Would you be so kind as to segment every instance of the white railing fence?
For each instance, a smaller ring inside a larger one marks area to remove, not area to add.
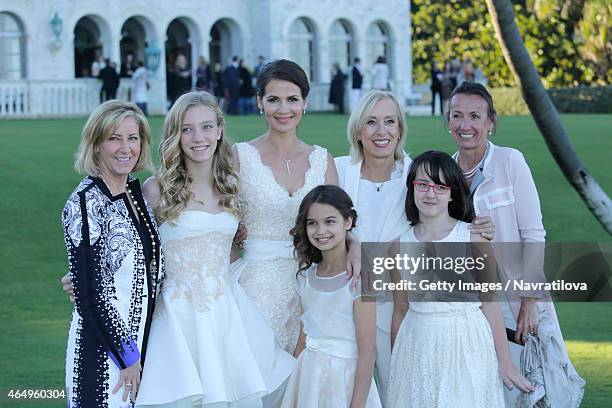
[[[69,80],[34,80],[0,81],[0,118],[57,117],[83,116],[89,114],[100,102],[101,80],[86,78]],[[127,100],[131,93],[132,83],[131,79],[122,78],[117,94],[118,99]]]
[[[93,78],[79,78],[66,80],[0,80],[0,119],[9,118],[65,117],[78,116],[88,116],[100,102],[101,81]],[[151,87],[148,94],[148,104],[149,112],[153,114],[165,114],[168,107],[166,99],[165,82],[155,78],[150,79]],[[334,107],[328,103],[329,83],[312,83],[309,98],[308,111],[331,111]],[[133,100],[132,88],[133,84],[132,79],[122,78],[116,97],[121,100]],[[392,82],[392,88],[400,97],[404,97],[406,92],[398,85]],[[349,89],[347,84],[345,105],[348,109],[348,93]]]

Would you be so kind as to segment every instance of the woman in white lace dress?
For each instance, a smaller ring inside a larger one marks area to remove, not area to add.
[[[298,139],[297,128],[306,110],[309,87],[307,76],[296,63],[286,60],[276,60],[266,65],[259,75],[257,101],[260,114],[264,116],[269,127],[263,135],[247,143],[239,143],[234,146],[235,168],[239,169],[240,191],[240,200],[244,207],[243,221],[248,232],[248,238],[244,242],[243,258],[233,264],[234,275],[238,277],[241,285],[267,319],[284,349],[293,353],[299,333],[299,300],[294,288],[295,274],[299,266],[293,254],[293,246],[289,232],[294,223],[300,201],[313,188],[322,184],[337,184],[337,174],[332,156],[322,147],[309,145]]]
[[[394,312],[391,337],[393,346],[388,397],[389,408],[440,408],[444,407],[463,408],[505,407],[502,382],[509,387],[516,387],[525,392],[533,391],[533,387],[518,371],[511,361],[500,306],[490,298],[481,303],[477,293],[464,294],[469,298],[459,301],[448,301],[447,297],[441,299],[426,291],[417,301],[417,293],[406,298],[404,292],[394,292]],[[475,216],[467,185],[459,167],[448,154],[440,152],[427,152],[414,159],[407,181],[406,214],[413,228],[400,237],[400,242],[472,242],[471,249],[474,257],[492,254],[491,246],[479,235],[471,233],[467,226]],[[483,282],[492,276],[478,275],[478,281]],[[431,279],[431,272],[424,271],[424,279]],[[487,262],[492,269],[494,276],[495,263]],[[487,267],[483,270],[489,275],[491,268]]]

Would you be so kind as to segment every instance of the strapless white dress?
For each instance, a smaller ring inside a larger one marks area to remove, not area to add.
[[[261,398],[279,388],[291,373],[295,363],[293,358],[281,348],[265,319],[239,285],[228,273],[229,257],[232,241],[239,221],[227,212],[212,214],[200,211],[184,211],[172,226],[167,222],[160,226],[159,231],[166,259],[166,279],[163,284],[151,327],[142,379],[137,401],[137,406],[192,407],[208,407],[261,406]]]

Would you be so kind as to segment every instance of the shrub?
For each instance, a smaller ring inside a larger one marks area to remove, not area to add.
[[[528,108],[522,97],[520,90],[518,88],[508,87],[502,88],[491,88],[490,91],[492,95],[496,110],[498,115],[529,115],[530,113]]]
[[[583,86],[569,88],[549,89],[548,92],[554,105],[560,113],[612,113],[612,86],[606,86],[591,87]]]
[[[550,89],[547,91],[554,105],[559,113],[612,113],[612,86],[600,86],[596,87],[578,86],[580,87]],[[492,88],[490,91],[493,97],[496,109],[499,115],[530,115],[529,110],[518,88]]]

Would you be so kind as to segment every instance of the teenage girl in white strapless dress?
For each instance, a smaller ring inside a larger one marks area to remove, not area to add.
[[[213,408],[270,406],[265,399],[279,389],[292,371],[294,359],[281,348],[266,320],[235,280],[230,277],[229,266],[232,241],[238,226],[237,179],[230,165],[231,151],[223,135],[223,116],[213,96],[203,92],[190,92],[180,97],[169,112],[160,149],[162,164],[160,172],[145,183],[145,190],[160,222],[160,236],[164,251],[169,257],[166,263],[166,276],[156,308],[149,338],[147,354],[137,401],[137,406],[174,407],[200,407]]]

